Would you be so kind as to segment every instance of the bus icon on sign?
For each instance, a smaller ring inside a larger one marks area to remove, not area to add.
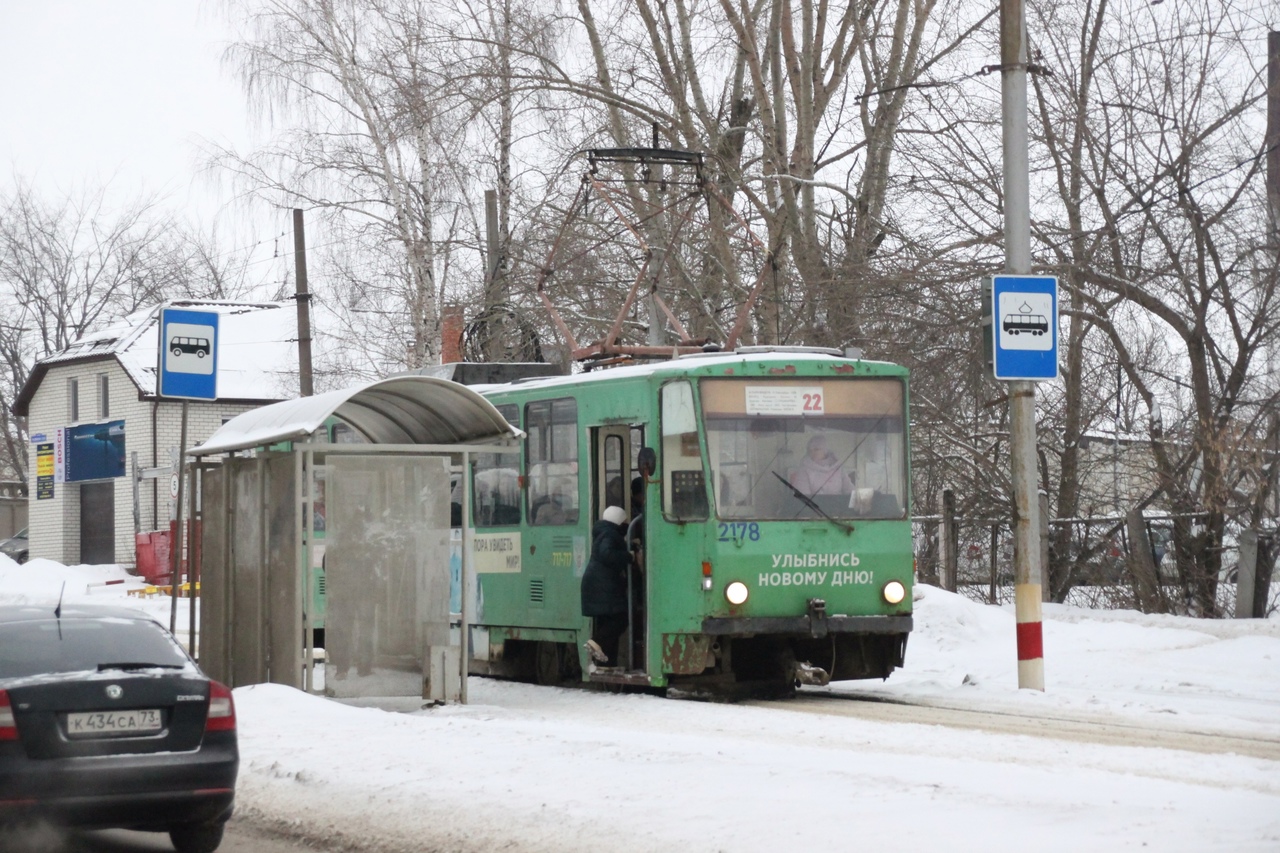
[[[181,337],[173,337],[170,341],[170,350],[176,358],[184,354],[193,354],[202,359],[209,353],[210,345],[209,340],[205,338]]]
[[[1006,314],[1002,320],[1002,328],[1005,333],[1012,335],[1018,335],[1027,332],[1037,336],[1045,334],[1049,331],[1049,323],[1046,317],[1039,314],[1023,313],[1019,314]]]
[[[197,311],[162,306],[160,311],[158,335],[155,340],[157,356],[157,395],[164,398],[211,400],[217,399],[217,375],[220,358],[220,343],[217,312]]]

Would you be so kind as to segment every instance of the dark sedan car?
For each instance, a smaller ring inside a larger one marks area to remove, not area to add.
[[[178,853],[209,853],[217,848],[232,810],[238,763],[235,709],[230,689],[206,677],[167,631],[139,611],[105,606],[46,607],[0,606],[0,826],[41,819],[63,826],[167,831]]]

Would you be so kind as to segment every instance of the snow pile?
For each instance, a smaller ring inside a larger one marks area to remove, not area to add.
[[[420,710],[414,700],[387,700],[356,708],[270,684],[236,689],[242,757],[237,814],[294,835],[365,849],[486,851],[768,851],[812,847],[823,849],[1117,850],[1121,849],[1269,851],[1280,849],[1280,761],[1252,756],[1280,754],[1280,621],[1215,622],[1046,606],[1047,693],[1017,691],[1012,613],[923,586],[918,597],[907,668],[882,683],[844,682],[830,691],[997,713],[1010,720],[1104,720],[1119,737],[1106,747],[1085,736],[1038,737],[911,722],[915,708],[821,697],[791,704],[717,705],[472,679],[470,706]],[[0,600],[33,595],[34,577],[0,564]],[[1235,743],[1264,745],[1239,755],[1178,742],[1216,732],[1238,735]],[[1167,731],[1171,748],[1124,746],[1125,732]],[[110,586],[93,598],[134,602]],[[83,577],[94,570],[48,568]]]
[[[1046,693],[1017,690],[1014,607],[988,607],[934,587],[917,586],[915,608],[916,629],[908,642],[907,666],[884,682],[843,682],[833,689],[856,695],[908,699],[940,706],[1021,713],[1102,712],[1163,727],[1173,720],[1198,730],[1280,737],[1280,620],[1209,620],[1121,611],[1095,611],[1062,605],[1044,604]]]
[[[48,559],[34,558],[21,565],[0,554],[0,605],[29,605],[55,607],[61,598],[65,605],[84,604],[105,604],[131,607],[144,612],[166,627],[170,624],[171,599],[165,595],[139,596],[148,586],[141,578],[130,574],[120,565],[89,565],[67,566]],[[187,638],[189,599],[178,598],[176,638],[185,643]]]

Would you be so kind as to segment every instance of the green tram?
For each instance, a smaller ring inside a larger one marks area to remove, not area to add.
[[[749,347],[734,352],[689,355],[666,361],[474,388],[528,435],[521,455],[483,454],[475,463],[472,482],[476,582],[470,672],[556,683],[573,680],[695,690],[885,677],[903,662],[911,620],[913,565],[910,513],[907,369],[896,365],[843,357],[838,351],[790,347]],[[609,505],[623,506],[631,518],[643,511],[643,543],[632,570],[630,628],[622,641],[618,668],[591,668],[585,648],[591,625],[580,613],[580,581],[589,556],[591,528]]]

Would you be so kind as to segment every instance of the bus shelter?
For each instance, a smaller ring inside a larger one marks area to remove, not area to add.
[[[199,662],[209,675],[232,686],[271,682],[311,691],[317,685],[314,649],[323,636],[325,693],[336,696],[409,695],[437,700],[466,699],[466,648],[475,586],[471,565],[470,477],[464,476],[476,454],[518,453],[522,432],[509,424],[488,401],[466,386],[426,376],[397,376],[338,391],[273,404],[236,416],[188,454],[196,459],[201,577]],[[472,594],[454,594],[459,630],[451,629],[451,585]],[[461,542],[451,543],[451,527],[461,527]]]

